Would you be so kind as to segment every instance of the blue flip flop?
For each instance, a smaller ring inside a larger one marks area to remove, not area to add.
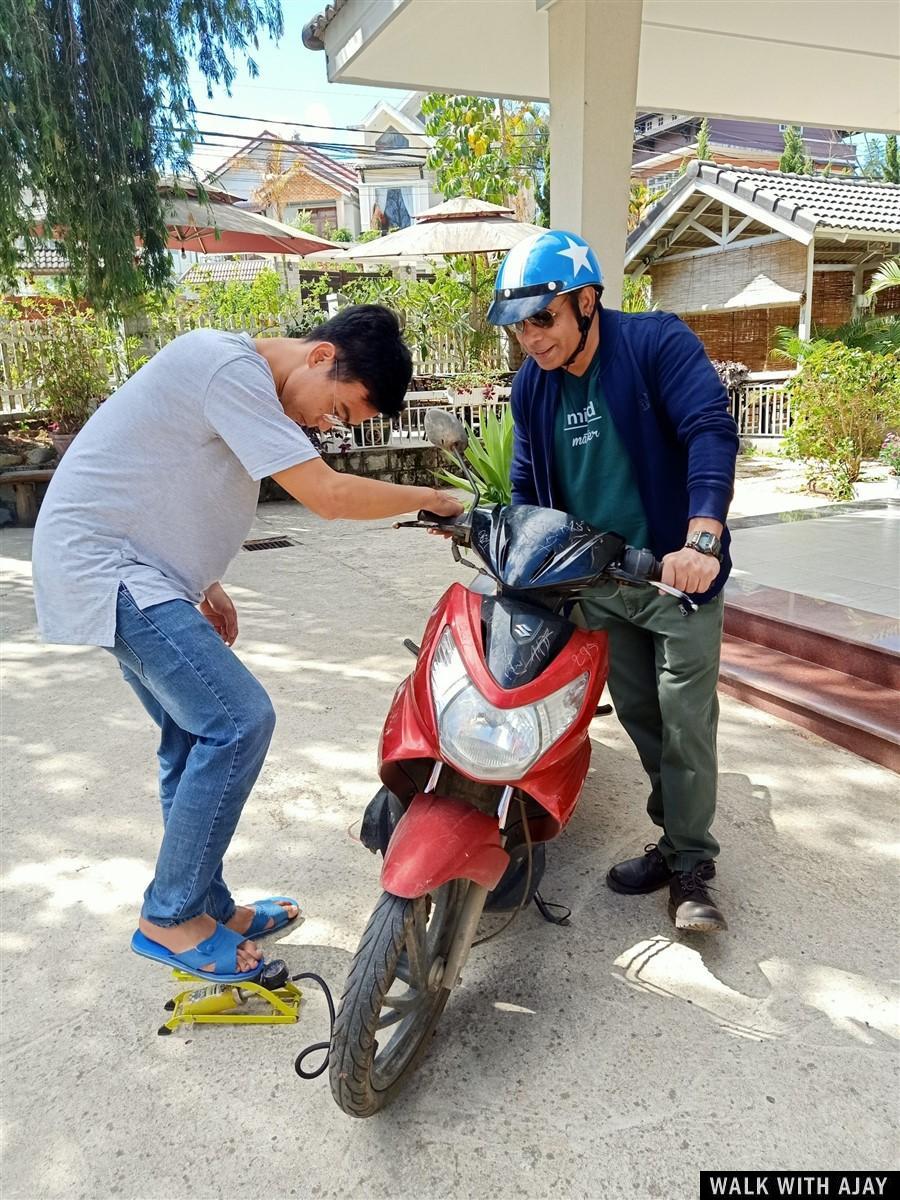
[[[299,920],[300,914],[298,901],[290,897],[276,896],[254,902],[247,906],[254,909],[254,916],[247,931],[243,936],[246,939],[256,940],[285,930]],[[290,904],[298,908],[298,915],[293,918],[288,917],[286,911],[278,901]],[[274,917],[274,924],[266,929],[267,922]]]
[[[139,929],[132,935],[131,950],[142,956],[159,962],[174,969],[189,973],[200,979],[208,979],[213,982],[241,982],[256,978],[264,967],[262,959],[256,968],[247,972],[235,973],[238,946],[246,940],[248,935],[235,932],[218,923],[215,933],[192,949],[177,954],[148,938]],[[213,963],[216,970],[210,971],[200,969],[208,963]]]

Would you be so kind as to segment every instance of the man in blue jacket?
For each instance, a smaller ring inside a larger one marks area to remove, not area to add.
[[[634,743],[651,781],[648,815],[663,834],[643,855],[612,866],[606,883],[616,892],[641,895],[669,885],[669,912],[679,929],[711,932],[727,926],[709,891],[719,847],[710,831],[716,808],[717,683],[723,619],[722,590],[730,569],[726,515],[732,495],[738,439],[724,389],[698,338],[677,316],[660,312],[629,314],[601,307],[602,275],[594,253],[582,237],[550,229],[517,244],[501,265],[489,319],[494,325],[511,326],[528,358],[515,377],[511,399],[515,429],[512,475],[513,501],[566,510],[602,529],[615,530],[631,545],[650,548],[663,565],[662,581],[692,595],[699,608],[691,617],[683,616],[675,599],[654,589],[609,583],[592,591],[580,604],[585,626],[608,631],[610,652],[609,688],[619,719]]]

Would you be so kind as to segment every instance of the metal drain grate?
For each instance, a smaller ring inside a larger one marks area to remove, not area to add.
[[[296,544],[292,539],[285,537],[276,537],[274,538],[263,538],[253,539],[246,541],[242,544],[242,548],[247,551],[253,551],[286,548],[290,547]]]

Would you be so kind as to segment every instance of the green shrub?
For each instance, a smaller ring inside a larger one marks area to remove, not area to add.
[[[383,303],[402,315],[405,341],[418,350],[421,362],[429,362],[433,356],[446,359],[448,350],[469,371],[488,370],[496,366],[499,333],[497,329],[486,322],[486,313],[493,295],[496,267],[483,256],[477,256],[473,269],[472,256],[453,256],[454,260],[436,269],[430,278],[395,278],[387,266],[376,274],[363,274],[342,286],[342,292],[354,303]]]
[[[85,423],[99,403],[106,399],[117,383],[117,333],[106,321],[91,310],[71,306],[59,310],[40,323],[40,333],[25,343],[15,367],[19,382],[29,388],[29,407],[42,413],[57,431],[64,434],[77,432]]]
[[[788,384],[792,409],[792,425],[785,438],[785,451],[791,457],[806,460],[808,465],[808,485],[837,499],[852,499],[864,459],[878,456],[887,434],[900,428],[900,362],[892,355],[878,355],[837,342],[813,344],[802,360],[802,370]]]

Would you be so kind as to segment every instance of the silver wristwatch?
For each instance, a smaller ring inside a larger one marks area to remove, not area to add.
[[[702,554],[721,560],[721,541],[716,535],[707,531],[696,531],[690,534],[685,544],[687,548],[693,549]]]

